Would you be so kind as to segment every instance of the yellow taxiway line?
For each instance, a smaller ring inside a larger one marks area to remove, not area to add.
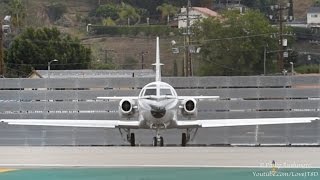
[[[17,169],[1,168],[0,169],[0,173],[3,173],[12,171],[16,171]]]

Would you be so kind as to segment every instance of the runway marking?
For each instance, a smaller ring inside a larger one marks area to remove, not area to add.
[[[17,169],[4,168],[0,168],[0,173],[11,172],[12,171],[16,171]]]
[[[158,164],[160,165],[155,164],[145,165],[138,165],[140,164],[134,165],[136,164],[130,165],[91,165],[71,164],[0,164],[0,166],[12,167],[27,168],[35,167],[44,168],[54,168],[58,167],[77,168],[128,168],[133,167],[131,168],[138,167],[145,167],[143,168],[150,167],[161,167],[166,168],[164,167],[189,168],[256,168],[267,169],[272,167],[260,166],[228,166],[208,165],[179,165],[181,164],[173,165],[166,165]],[[300,167],[290,167],[282,166],[281,169],[287,169],[285,168],[294,169],[320,169],[320,166]],[[11,171],[18,170],[16,169],[12,169]]]

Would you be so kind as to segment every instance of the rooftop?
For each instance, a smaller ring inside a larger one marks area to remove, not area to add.
[[[215,17],[219,15],[218,13],[210,9],[203,7],[191,7],[192,10],[199,12],[208,16]],[[181,8],[181,15],[187,14],[186,13],[186,8]]]
[[[311,7],[309,8],[307,13],[320,13],[320,7]]]
[[[210,9],[203,7],[192,7],[192,9],[193,9],[209,16],[216,17],[214,16],[218,16],[218,13]]]

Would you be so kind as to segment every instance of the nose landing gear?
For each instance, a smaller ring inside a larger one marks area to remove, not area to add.
[[[154,146],[158,146],[158,145],[162,147],[163,145],[164,147],[164,142],[163,138],[159,133],[159,129],[157,129],[157,132],[155,137],[153,137],[153,140],[152,145]]]

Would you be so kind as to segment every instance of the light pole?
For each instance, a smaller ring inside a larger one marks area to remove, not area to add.
[[[57,61],[59,60],[55,59],[48,62],[48,79],[50,79],[50,66],[52,62],[59,62]]]
[[[294,63],[292,62],[290,62],[291,66],[291,74],[293,77],[294,71]]]
[[[267,52],[267,48],[265,45],[264,50],[264,77],[266,74],[266,60]]]
[[[149,51],[142,51],[141,54],[141,69],[144,69],[144,56],[149,53],[147,52]]]

